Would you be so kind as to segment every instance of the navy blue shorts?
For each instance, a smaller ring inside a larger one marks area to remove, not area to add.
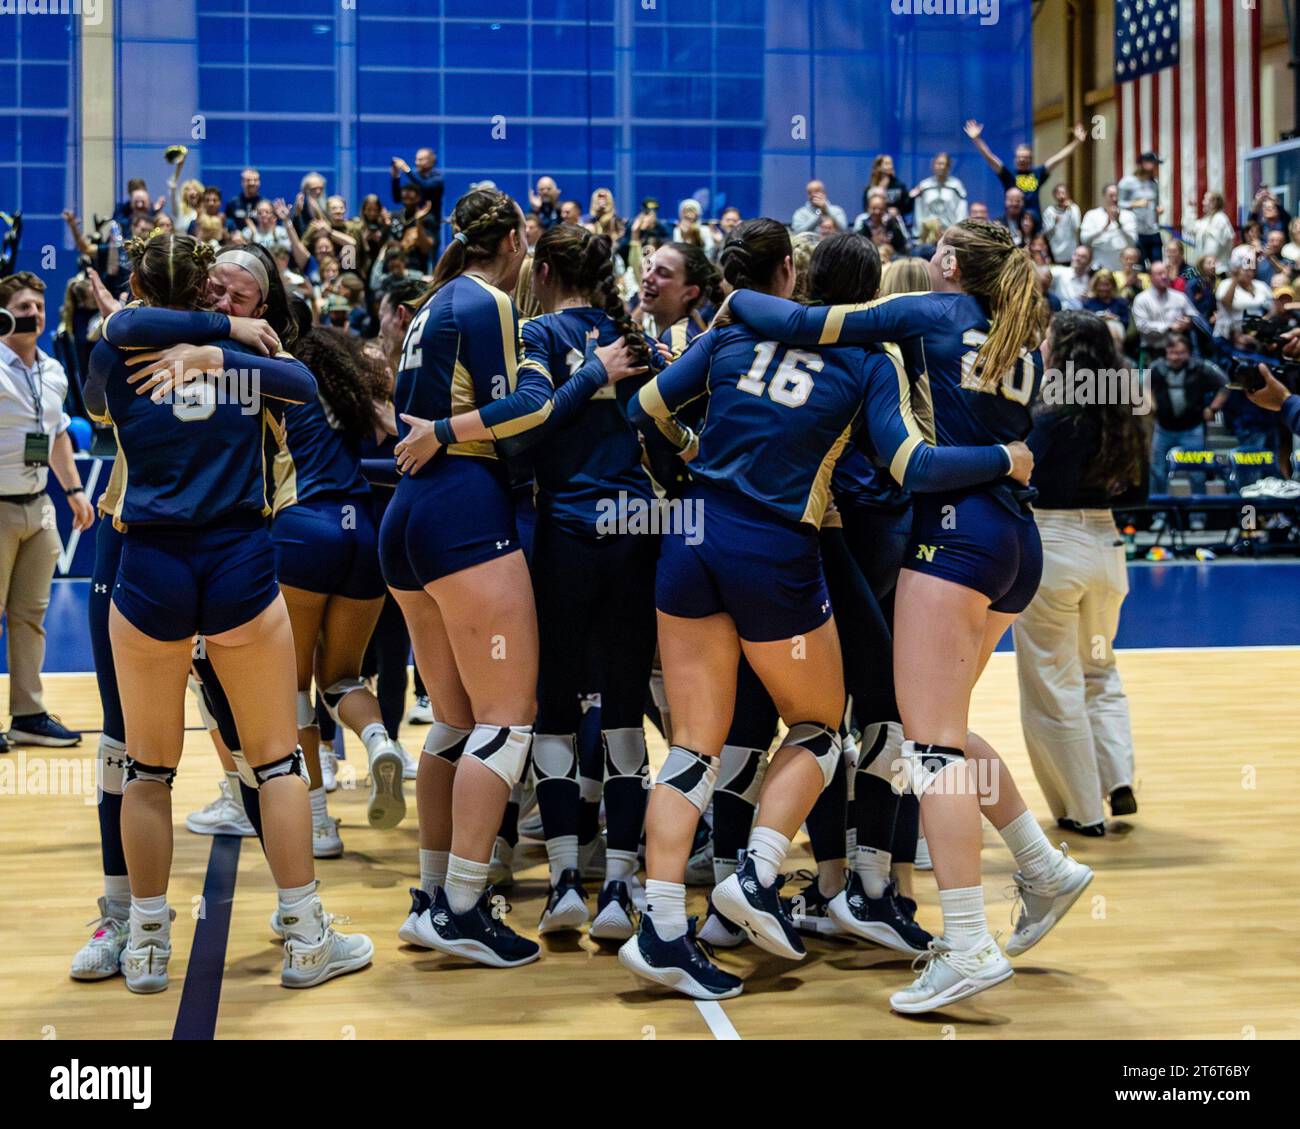
[[[1043,570],[1043,554],[1037,526],[1030,510],[1014,513],[987,490],[957,495],[919,494],[913,498],[914,513],[911,539],[902,567],[944,579],[988,596],[991,611],[1018,614],[1029,605],[1038,587]]]
[[[473,456],[442,456],[426,475],[416,478],[402,477],[378,533],[382,575],[388,586],[400,590],[422,590],[427,583],[522,549],[515,521],[515,503],[502,465]]]
[[[378,534],[367,497],[314,498],[285,508],[276,515],[271,527],[271,536],[275,547],[277,576],[281,584],[306,591],[361,600],[369,600],[385,596],[386,589],[379,565]]]
[[[134,526],[127,532],[112,600],[122,615],[138,630],[160,641],[175,641],[199,634],[216,635],[251,621],[276,598],[275,552],[263,517],[249,513],[201,527]]]
[[[695,480],[682,502],[698,507],[699,529],[693,537],[678,529],[664,533],[656,583],[656,609],[666,614],[687,618],[701,618],[722,612],[730,614],[742,639],[751,642],[776,641],[807,633],[824,624],[831,616],[831,604],[821,561],[817,530],[804,524],[785,521],[747,496]]]

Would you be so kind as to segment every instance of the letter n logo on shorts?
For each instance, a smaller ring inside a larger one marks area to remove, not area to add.
[[[926,545],[922,544],[918,546],[916,559],[932,563],[940,546]]]

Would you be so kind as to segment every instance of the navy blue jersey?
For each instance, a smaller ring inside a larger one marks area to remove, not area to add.
[[[1039,352],[1025,352],[993,393],[982,390],[974,368],[978,350],[988,337],[989,315],[975,297],[960,293],[905,294],[861,305],[809,307],[750,291],[738,291],[732,298],[731,313],[758,333],[793,346],[854,345],[897,342],[912,388],[912,400],[917,419],[927,439],[942,447],[1009,443],[1026,437],[1032,428],[1032,408],[1039,395],[1043,368]]]
[[[819,526],[828,503],[831,474],[860,416],[864,416],[874,446],[894,477],[908,489],[931,490],[956,489],[990,481],[1009,470],[1010,458],[1001,447],[937,450],[927,445],[913,415],[909,387],[899,359],[882,349],[797,349],[756,334],[744,325],[732,325],[701,334],[676,362],[642,389],[633,405],[633,420],[657,423],[662,431],[687,449],[698,439],[698,449],[690,464],[691,474],[745,494],[787,520]],[[684,432],[674,414],[704,396],[708,396],[704,422],[697,438]]]
[[[529,452],[537,481],[537,512],[576,532],[595,533],[610,501],[616,503],[620,495],[648,500],[654,496],[649,478],[642,465],[642,447],[627,415],[626,403],[635,390],[635,382],[626,379],[615,386],[605,384],[581,398],[570,399],[567,394],[588,363],[588,335],[595,330],[598,336],[590,345],[608,346],[621,336],[616,326],[603,310],[588,307],[563,310],[526,321],[521,329],[525,355],[547,369],[556,381],[555,408],[545,425],[528,434],[539,438]]]
[[[358,447],[345,434],[323,397],[318,395],[304,404],[286,405],[277,424],[278,449],[273,462],[274,491],[273,510],[278,514],[283,508],[323,496],[363,496],[369,494],[369,486],[363,474]]]
[[[840,511],[851,509],[902,510],[910,504],[910,495],[890,477],[889,473],[875,463],[869,442],[864,442],[863,429],[860,428],[835,465],[831,483],[832,496]]]
[[[398,414],[399,439],[406,437],[410,427],[400,420],[401,413],[434,421],[477,410],[494,439],[503,439],[544,423],[552,408],[553,390],[549,374],[537,361],[521,359],[517,311],[509,296],[473,275],[461,274],[445,285],[420,309],[410,324],[399,363],[394,400]],[[412,476],[418,478],[429,475],[444,455],[498,458],[492,439],[450,444]]]
[[[252,376],[220,385],[208,380],[195,381],[158,404],[126,382],[132,371],[126,364],[128,352],[102,339],[91,356],[91,375],[86,388],[87,407],[99,422],[114,425],[122,471],[122,492],[111,513],[116,522],[201,526],[246,510],[268,515],[265,481],[264,439],[268,420],[266,397],[295,401],[315,394],[315,379],[301,363],[289,357],[268,358],[240,352],[232,341],[219,342],[226,372],[256,374],[256,395],[230,395],[230,391],[253,392]]]
[[[663,330],[658,338],[659,342],[669,347],[675,359],[681,355],[689,344],[704,331],[693,317],[689,315]]]

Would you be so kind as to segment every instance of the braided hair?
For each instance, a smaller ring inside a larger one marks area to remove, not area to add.
[[[136,294],[150,306],[189,309],[198,309],[204,299],[209,270],[217,257],[211,247],[187,235],[159,235],[135,237],[126,244],[126,250],[133,264],[131,283]]]
[[[774,220],[764,218],[747,221],[736,227],[725,241],[719,259],[726,282],[734,289],[765,290],[770,284],[776,271],[787,258],[792,257],[792,243],[786,226]]]
[[[563,289],[583,295],[607,314],[627,342],[631,353],[640,364],[648,363],[650,354],[645,339],[633,322],[620,295],[613,267],[613,247],[608,235],[596,235],[585,227],[561,223],[548,229],[538,241],[533,258],[533,271],[537,272],[544,266],[549,269],[550,275]]]
[[[512,232],[517,231],[522,221],[519,207],[510,196],[493,188],[477,188],[468,192],[456,202],[452,219],[456,235],[437,263],[431,283],[421,302],[426,302],[444,286],[467,269],[472,263],[489,261],[497,256],[500,242]]]

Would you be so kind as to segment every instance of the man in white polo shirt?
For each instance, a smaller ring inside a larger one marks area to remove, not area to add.
[[[47,712],[43,701],[41,675],[45,651],[44,616],[49,603],[52,579],[62,546],[56,526],[54,508],[46,492],[48,472],[52,468],[71,505],[76,530],[89,529],[95,515],[82,487],[67,429],[70,422],[62,407],[68,391],[68,378],[61,364],[36,347],[45,326],[45,285],[38,276],[24,271],[0,280],[0,305],[17,323],[1,316],[0,332],[0,610],[7,616],[6,633],[13,724],[8,736],[14,743],[59,746],[77,745],[81,734],[68,730]]]
[[[1150,286],[1138,294],[1132,305],[1134,323],[1140,335],[1142,347],[1150,354],[1163,351],[1169,332],[1187,333],[1197,312],[1185,294],[1171,287],[1168,267],[1161,259],[1151,263],[1150,274]]]

